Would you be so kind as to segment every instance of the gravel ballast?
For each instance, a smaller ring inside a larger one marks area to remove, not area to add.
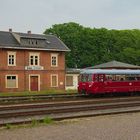
[[[113,115],[99,116],[90,118],[86,118],[73,120],[65,121],[58,123],[48,125],[31,127],[21,128],[13,128],[8,130],[4,129],[0,129],[0,140],[140,140],[140,113],[131,113],[127,114]]]

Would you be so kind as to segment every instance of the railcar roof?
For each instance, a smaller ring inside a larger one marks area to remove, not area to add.
[[[108,69],[110,70],[104,69],[82,69],[80,72],[80,74],[140,74],[140,70],[137,70],[123,69],[124,70],[120,69],[122,70],[114,69]]]

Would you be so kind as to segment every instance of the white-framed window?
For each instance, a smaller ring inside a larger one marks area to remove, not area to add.
[[[73,86],[73,76],[66,76],[66,86]]]
[[[8,59],[7,57],[8,61],[8,66],[16,66],[16,52],[8,52]]]
[[[18,76],[16,75],[6,75],[6,88],[18,88]]]
[[[58,75],[56,74],[52,74],[51,77],[51,87],[58,87]]]
[[[58,54],[51,54],[51,66],[53,67],[57,67],[58,65]]]
[[[39,66],[40,64],[40,54],[38,53],[30,53],[29,58],[29,65],[32,66]]]

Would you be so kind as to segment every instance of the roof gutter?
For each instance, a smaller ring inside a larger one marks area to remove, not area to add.
[[[13,47],[7,46],[9,47],[5,46],[7,47],[2,47],[0,48],[7,49],[13,49],[26,50],[24,49],[29,50],[38,50],[51,51],[62,51],[65,52],[63,51],[68,52],[71,50],[67,50],[53,49],[47,49],[37,48],[33,48],[19,47]]]

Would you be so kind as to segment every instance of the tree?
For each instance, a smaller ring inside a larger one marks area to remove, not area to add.
[[[113,60],[116,60],[129,63],[140,65],[140,30],[136,29],[132,30],[110,30],[103,28],[98,29],[94,28],[90,28],[84,27],[76,23],[72,22],[69,23],[60,24],[56,24],[51,27],[53,28],[46,29],[44,33],[45,34],[51,34],[55,35],[61,39],[70,49],[71,51],[66,54],[66,63],[67,67],[77,68],[82,68],[91,66]]]

